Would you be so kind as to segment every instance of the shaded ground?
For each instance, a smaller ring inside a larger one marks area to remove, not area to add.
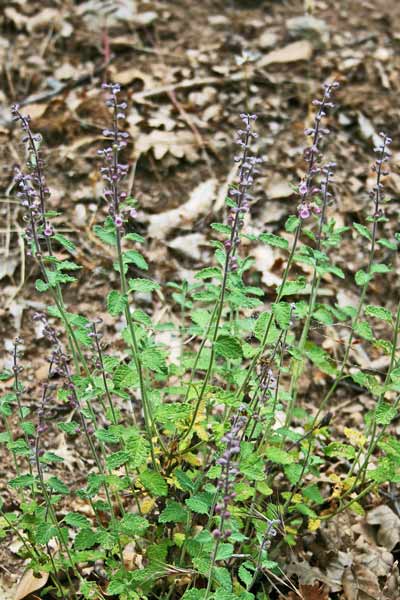
[[[50,204],[64,213],[56,220],[59,230],[80,243],[78,261],[88,268],[78,285],[70,289],[67,300],[75,310],[89,316],[104,315],[104,297],[109,288],[111,254],[91,233],[92,225],[105,217],[96,152],[101,145],[101,131],[109,122],[99,85],[104,79],[120,82],[129,103],[128,126],[131,138],[126,157],[132,164],[131,189],[141,207],[137,230],[148,235],[147,252],[152,274],[159,282],[191,279],[194,270],[210,263],[209,224],[220,214],[227,184],[233,176],[234,132],[239,125],[238,113],[247,110],[258,114],[259,152],[266,158],[257,185],[248,231],[281,231],[287,215],[294,211],[296,199],[290,186],[297,184],[305,169],[301,151],[305,143],[303,131],[310,118],[309,106],[326,77],[340,81],[337,110],[330,120],[329,156],[338,163],[334,204],[330,210],[339,223],[362,222],[370,212],[367,190],[374,178],[370,168],[375,135],[383,129],[394,138],[392,172],[387,183],[388,194],[395,199],[388,207],[388,230],[396,231],[399,207],[400,179],[399,161],[400,7],[395,0],[374,2],[305,2],[314,12],[304,21],[292,19],[305,15],[302,2],[255,1],[97,2],[10,2],[0,12],[2,73],[0,125],[1,240],[1,350],[8,351],[16,334],[25,340],[28,363],[24,374],[28,391],[34,399],[38,382],[46,376],[45,342],[32,339],[32,312],[43,300],[34,293],[35,268],[23,256],[21,211],[13,196],[12,166],[24,159],[18,132],[12,127],[8,106],[18,100],[45,138],[48,182],[52,190]],[[362,546],[358,556],[382,552],[385,545],[376,542],[376,529],[360,532],[363,526],[353,517],[343,525],[350,539],[328,535],[328,543],[346,553],[348,547]],[[273,290],[281,274],[283,257],[278,249],[256,252],[256,268],[273,300]],[[335,401],[348,413],[348,426],[358,425],[370,399],[344,387]],[[341,246],[338,263],[349,276],[365,264],[364,247],[359,239]],[[308,548],[306,544],[295,553],[293,570],[306,585],[309,564],[321,550],[314,540]],[[398,301],[398,272],[394,271],[384,284],[372,290],[372,300],[386,298],[390,310]],[[7,588],[19,576],[21,565],[12,548],[3,549],[1,559]],[[327,279],[322,292],[339,303],[351,301],[357,289],[335,289]],[[315,332],[323,344],[340,354],[340,333],[333,328]],[[202,181],[197,208],[172,217],[166,212],[186,204]],[[301,391],[314,401],[325,382],[303,381]],[[72,470],[85,461],[72,446],[67,448]],[[342,576],[348,566],[343,566],[336,592],[353,599]],[[356,365],[363,361],[363,348],[356,349],[351,358]],[[11,467],[5,457],[2,468],[2,487]],[[371,357],[371,368],[378,372],[387,366]],[[383,566],[378,574],[381,585],[391,574]],[[155,312],[170,311],[169,304],[160,300]],[[368,569],[363,561],[354,559],[355,569]],[[49,448],[65,442],[49,437]],[[110,322],[109,337],[115,334]]]

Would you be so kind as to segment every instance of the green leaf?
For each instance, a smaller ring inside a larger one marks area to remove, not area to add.
[[[206,267],[197,272],[195,276],[195,279],[205,279],[216,278],[220,279],[221,277],[221,273],[220,269],[213,267]]]
[[[90,528],[91,524],[89,520],[84,516],[78,513],[69,512],[64,518],[65,523],[66,523],[71,526],[79,529],[86,528]]]
[[[53,239],[59,242],[66,250],[72,254],[76,251],[76,245],[64,236],[58,233],[56,233],[53,237]]]
[[[377,273],[380,274],[384,274],[388,273],[392,271],[391,267],[383,263],[376,263],[371,265],[371,273],[373,274]]]
[[[283,450],[279,448],[270,446],[272,447],[267,448],[265,453],[267,458],[272,462],[276,464],[286,465],[294,462],[294,456]]]
[[[227,560],[231,558],[234,550],[234,548],[233,544],[229,543],[223,543],[219,544],[217,553],[216,560]]]
[[[300,222],[299,218],[293,215],[289,216],[285,224],[285,230],[290,233],[294,232],[298,226]]]
[[[160,524],[161,523],[173,522],[178,523],[186,523],[188,514],[184,507],[180,504],[174,500],[168,500],[166,506],[160,515],[158,520]]]
[[[145,530],[149,527],[149,522],[143,517],[139,515],[133,514],[126,514],[121,520],[119,524],[122,532],[131,535],[139,535],[143,534]]]
[[[89,528],[84,528],[79,531],[74,540],[74,548],[78,550],[85,550],[94,546],[97,542],[97,537],[96,532]]]
[[[306,277],[299,277],[296,281],[286,281],[283,287],[279,286],[277,290],[281,297],[289,295],[294,295],[300,292],[305,289],[306,285]]]
[[[130,457],[129,453],[125,451],[119,451],[114,453],[113,453],[106,457],[106,463],[108,468],[111,469],[115,469],[128,462]]]
[[[139,234],[132,232],[133,233],[129,233],[123,236],[123,239],[140,243],[145,243],[145,238]]]
[[[58,477],[54,476],[51,476],[47,481],[47,485],[54,491],[59,494],[65,495],[69,494],[69,489]]]
[[[245,584],[247,588],[249,587],[253,579],[253,576],[250,572],[250,571],[245,568],[243,564],[239,567],[238,574],[238,575],[241,581]]]
[[[145,259],[141,253],[135,250],[128,250],[123,253],[123,260],[124,264],[134,264],[140,269],[144,270],[148,270],[148,265]]]
[[[50,287],[48,283],[46,283],[42,280],[41,279],[37,279],[35,282],[35,287],[37,291],[41,293],[47,291],[49,288]]]
[[[355,283],[360,286],[364,286],[365,285],[370,281],[371,278],[372,277],[362,270],[360,270],[356,272],[355,277]]]
[[[379,245],[388,248],[388,249],[396,251],[398,246],[398,243],[390,241],[386,239],[381,239],[377,241],[378,246]]]
[[[204,498],[199,496],[199,494],[185,500],[186,505],[190,508],[190,510],[196,513],[201,514],[208,514],[209,512],[210,505],[206,502]]]
[[[104,243],[108,245],[115,246],[117,245],[117,238],[116,233],[115,226],[111,218],[106,220],[104,228],[96,224],[93,228],[95,235]]]
[[[154,348],[149,348],[141,352],[140,356],[141,362],[143,366],[148,368],[153,371],[160,373],[166,373],[167,369],[165,358],[164,354],[158,350]]]
[[[398,410],[394,407],[388,403],[381,400],[377,405],[375,411],[375,417],[377,424],[386,425],[390,424],[397,416]]]
[[[272,304],[272,311],[277,322],[281,329],[286,329],[289,325],[290,321],[291,309],[291,305],[286,302],[281,302]]]
[[[353,225],[357,232],[362,236],[370,241],[372,240],[372,236],[370,230],[366,227],[365,226],[358,223],[354,222]]]
[[[35,477],[33,475],[27,474],[23,474],[25,475],[20,475],[10,480],[8,483],[12,488],[20,488],[29,487],[33,485],[35,481]]]
[[[289,244],[287,240],[279,236],[275,235],[271,233],[264,233],[259,236],[259,240],[267,244],[272,246],[277,247],[284,249],[288,249]]]
[[[351,459],[355,457],[355,452],[356,454],[355,448],[349,445],[338,442],[331,442],[325,449],[325,453],[327,456]]]
[[[127,299],[126,295],[124,295],[115,290],[109,292],[107,299],[107,310],[111,316],[117,316],[123,313],[127,303]]]
[[[212,223],[210,226],[211,228],[220,233],[227,234],[225,235],[230,235],[231,233],[231,227],[228,226],[220,223]]]
[[[361,337],[369,341],[373,341],[374,339],[374,335],[371,327],[369,323],[365,321],[359,321],[361,322],[357,322],[354,326],[354,332]]]
[[[160,496],[166,496],[168,493],[168,486],[165,480],[159,472],[155,471],[148,470],[140,473],[140,480],[144,486],[150,493],[152,495],[157,497]]]
[[[372,317],[391,323],[392,321],[392,315],[390,311],[385,308],[378,306],[371,305],[367,305],[365,309],[365,314]]]
[[[140,292],[145,293],[160,289],[160,285],[156,282],[152,280],[143,278],[130,278],[129,281],[129,291]]]
[[[57,530],[51,523],[43,522],[38,524],[35,528],[35,535],[36,541],[40,544],[47,544],[52,538],[57,536]]]
[[[240,342],[237,338],[227,335],[220,335],[215,343],[215,352],[219,355],[225,358],[230,359],[237,359],[242,357],[242,350]]]

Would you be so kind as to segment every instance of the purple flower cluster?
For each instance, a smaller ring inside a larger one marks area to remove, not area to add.
[[[27,213],[24,218],[28,224],[25,231],[28,240],[37,242],[41,234],[48,238],[54,235],[54,231],[50,223],[46,222],[45,211],[45,206],[46,200],[50,195],[50,191],[46,184],[43,171],[44,163],[39,150],[42,139],[41,134],[33,134],[30,126],[31,120],[29,116],[22,115],[17,104],[11,107],[12,120],[19,122],[21,126],[23,133],[22,141],[26,146],[28,157],[27,166],[30,170],[30,174],[23,174],[19,167],[15,167],[15,180],[19,188],[17,195],[21,200],[22,206],[26,209]],[[39,252],[38,247],[35,252]]]
[[[313,127],[306,129],[304,133],[308,136],[312,136],[312,143],[304,152],[304,157],[308,165],[307,173],[298,186],[298,190],[300,197],[300,202],[298,206],[298,214],[301,219],[304,220],[310,217],[312,213],[319,214],[321,211],[320,207],[313,201],[313,197],[319,194],[323,191],[320,186],[314,184],[314,178],[321,172],[321,168],[316,164],[321,156],[321,151],[319,147],[323,137],[330,133],[329,129],[322,127],[321,123],[326,114],[326,109],[336,106],[330,101],[332,94],[339,86],[338,82],[324,84],[324,94],[322,100],[317,99],[313,100],[312,104],[319,107],[315,117]]]
[[[236,142],[242,149],[242,154],[235,157],[234,161],[240,163],[237,186],[230,188],[229,195],[235,204],[228,217],[228,223],[231,227],[231,234],[229,239],[225,241],[224,245],[227,252],[227,263],[229,271],[236,271],[238,267],[238,260],[235,253],[240,243],[240,231],[244,223],[244,215],[249,212],[249,201],[251,198],[249,191],[254,181],[254,176],[257,172],[256,165],[262,161],[262,159],[250,154],[251,139],[255,139],[259,136],[252,128],[252,123],[257,119],[256,115],[242,113],[240,116],[244,124],[244,129],[240,129],[237,133],[237,138]]]
[[[216,515],[220,517],[219,527],[213,530],[213,536],[217,539],[227,539],[233,533],[228,529],[224,530],[225,521],[230,518],[231,514],[228,508],[229,503],[237,496],[233,488],[236,477],[239,472],[237,463],[234,458],[240,453],[240,432],[247,422],[247,418],[241,415],[234,418],[230,431],[221,439],[226,445],[224,452],[216,461],[222,468],[222,472],[217,484],[218,491],[222,494],[222,498],[216,505],[214,510]]]
[[[102,88],[110,91],[110,94],[105,102],[106,106],[112,109],[113,116],[112,121],[112,128],[103,130],[104,137],[111,141],[111,145],[102,150],[98,150],[98,154],[103,157],[105,166],[100,169],[101,174],[106,183],[106,186],[103,193],[109,204],[109,213],[113,220],[116,227],[121,230],[124,224],[124,209],[122,205],[127,197],[127,193],[119,189],[121,181],[127,176],[128,170],[128,165],[124,164],[119,161],[119,154],[127,145],[126,141],[129,136],[128,132],[120,130],[118,123],[126,118],[127,102],[118,102],[118,95],[121,87],[117,84],[109,84],[103,83]],[[133,219],[137,216],[136,209],[127,207]]]
[[[381,178],[389,174],[389,171],[386,167],[391,155],[391,151],[387,148],[392,144],[392,139],[383,132],[378,133],[382,139],[382,143],[374,148],[374,152],[378,154],[378,157],[372,166],[372,170],[376,173],[376,183],[370,192],[370,196],[374,201],[374,212],[373,217],[376,219],[383,215],[383,212],[380,204],[385,198],[383,191],[384,187],[381,182]]]

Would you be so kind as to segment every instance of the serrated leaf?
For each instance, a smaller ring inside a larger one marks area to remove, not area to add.
[[[143,534],[145,530],[149,527],[149,522],[143,517],[139,515],[133,514],[127,514],[121,519],[120,524],[121,531],[130,535],[139,535]]]
[[[130,457],[129,453],[125,451],[118,451],[106,457],[106,463],[108,468],[111,469],[115,469],[128,462]]]
[[[78,513],[71,512],[64,516],[64,522],[73,527],[75,527],[79,529],[86,528],[90,528],[91,524],[90,522],[85,516]]]
[[[272,311],[277,322],[281,329],[286,329],[289,325],[290,321],[291,309],[291,305],[286,302],[281,302],[272,304]]]
[[[229,543],[223,543],[219,544],[217,553],[216,560],[227,560],[231,558],[234,550],[234,548],[233,544]]]
[[[36,541],[40,544],[47,544],[52,538],[57,536],[57,530],[51,523],[43,522],[38,524],[35,528],[35,535]]]
[[[93,547],[97,543],[97,539],[96,532],[89,528],[84,528],[79,531],[74,540],[74,548],[77,550],[85,550]]]
[[[186,505],[190,508],[190,510],[196,513],[201,514],[208,514],[209,512],[209,504],[205,502],[206,501],[202,498],[198,496],[192,496],[192,497],[185,500]]]
[[[282,449],[276,447],[270,446],[265,452],[267,458],[272,462],[277,464],[286,465],[294,462],[294,456],[290,454]]]
[[[378,246],[379,245],[388,248],[388,249],[396,251],[398,246],[398,243],[385,239],[381,239],[377,241]]]
[[[358,223],[354,222],[353,225],[357,232],[362,236],[370,241],[372,240],[372,236],[370,230],[366,227],[365,226]]]
[[[355,448],[349,445],[338,442],[331,442],[325,449],[325,455],[332,457],[340,457],[350,459],[354,458],[356,453]]]
[[[231,233],[231,227],[228,226],[220,223],[212,223],[210,226],[212,229],[220,233],[227,234],[225,235],[230,235]]]
[[[123,313],[127,303],[127,299],[126,295],[124,295],[115,290],[109,292],[107,299],[107,310],[111,316],[117,316]]]
[[[50,288],[49,284],[40,279],[37,279],[35,282],[35,287],[37,291],[41,293],[46,291]]]
[[[158,520],[160,524],[161,523],[173,522],[180,523],[186,523],[188,514],[184,507],[180,504],[174,500],[168,500],[166,506],[160,515]]]
[[[296,280],[292,281],[286,281],[283,287],[279,285],[278,290],[280,297],[297,294],[306,288],[306,281],[305,277],[300,277]]]
[[[215,353],[228,359],[237,359],[242,357],[242,350],[240,342],[237,338],[227,335],[220,335],[215,343]]]
[[[392,271],[391,267],[383,263],[376,263],[371,265],[371,273],[373,274],[377,273],[380,274],[384,274],[388,273]]]
[[[284,249],[288,249],[289,244],[287,240],[279,236],[275,235],[271,233],[263,233],[259,236],[259,240],[265,243],[274,247],[276,247]]]
[[[134,264],[140,269],[144,270],[148,270],[148,265],[143,255],[139,252],[135,250],[128,250],[123,253],[123,260],[124,264]]]
[[[371,277],[369,274],[362,270],[360,270],[356,272],[355,277],[355,283],[360,286],[364,286],[365,285],[370,281]]]
[[[140,353],[141,362],[143,366],[148,368],[153,371],[160,373],[165,373],[167,370],[164,354],[158,350],[154,348],[149,348]]]
[[[285,230],[290,233],[294,232],[298,226],[300,222],[299,218],[293,215],[289,216],[285,224]]]
[[[396,418],[398,411],[395,407],[384,401],[380,401],[377,405],[375,411],[375,417],[377,424],[387,425],[390,424],[393,419]]]
[[[166,496],[168,493],[168,486],[165,480],[159,472],[155,471],[148,470],[140,473],[140,480],[146,489],[154,496]]]
[[[196,273],[195,278],[196,279],[205,279],[216,278],[220,279],[221,277],[221,273],[220,269],[213,267],[207,267],[203,269]]]
[[[378,306],[371,305],[367,305],[365,308],[365,314],[372,317],[388,322],[392,322],[392,315],[390,311],[385,308]]]
[[[373,341],[374,339],[374,335],[371,327],[369,323],[365,321],[361,321],[354,324],[354,332],[361,337],[369,341]]]
[[[137,292],[141,292],[145,293],[160,289],[160,285],[156,282],[152,280],[143,278],[130,278],[129,281],[129,291]]]
[[[74,243],[64,236],[62,234],[56,233],[53,237],[53,239],[63,246],[66,250],[72,254],[76,251],[76,247]]]

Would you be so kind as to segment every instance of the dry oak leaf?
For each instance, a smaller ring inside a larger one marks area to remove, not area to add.
[[[377,576],[370,570],[364,566],[358,563],[354,563],[354,564],[346,568],[344,572],[342,581],[343,591],[343,600],[373,600],[379,598],[381,592]]]
[[[32,569],[28,569],[23,575],[19,582],[15,591],[14,600],[21,600],[33,592],[38,590],[42,588],[47,582],[49,577],[49,573],[41,572],[37,578],[34,573]]]
[[[328,587],[323,584],[317,582],[312,585],[300,585],[299,591],[300,595],[295,592],[291,591],[286,598],[286,600],[329,600]]]
[[[157,130],[153,130],[150,134],[141,135],[135,144],[135,154],[138,158],[139,154],[146,153],[152,149],[155,157],[158,160],[162,159],[168,152],[177,158],[181,158],[186,157],[190,162],[194,162],[198,157],[196,149],[197,143],[195,136],[191,131],[181,131],[173,132]]]

